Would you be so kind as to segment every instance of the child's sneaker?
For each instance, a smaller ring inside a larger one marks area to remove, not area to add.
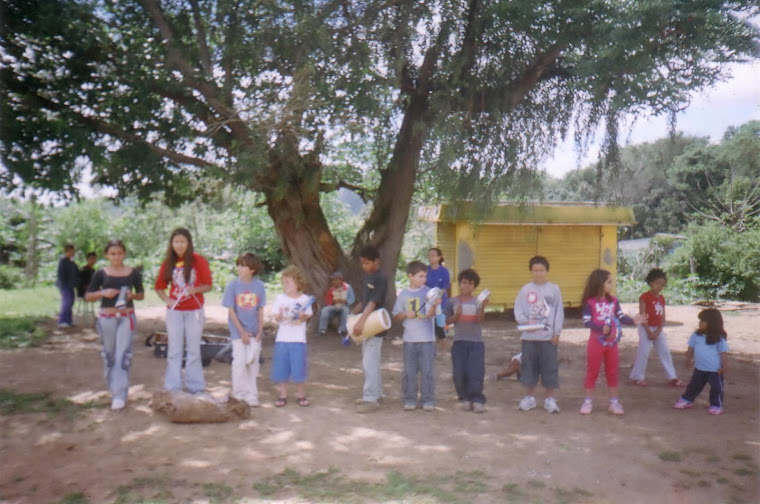
[[[435,408],[434,404],[430,404],[428,403],[429,404],[424,404],[422,407],[423,411],[427,412],[431,412],[435,410]]]
[[[580,409],[580,414],[583,415],[589,415],[592,413],[593,407],[592,402],[593,401],[588,400],[584,401]]]
[[[116,410],[121,410],[125,408],[125,401],[121,399],[113,399],[111,405],[111,410],[118,411]]]
[[[525,396],[520,402],[518,408],[523,411],[528,411],[532,409],[536,408],[537,404],[534,396]]]
[[[414,411],[416,408],[416,404],[412,403],[405,403],[403,406],[403,410],[406,411]]]
[[[688,401],[681,397],[674,403],[673,407],[676,409],[687,409],[692,407],[693,403]]]
[[[379,408],[379,403],[374,401],[363,401],[356,406],[357,413],[369,413],[377,411]]]
[[[723,408],[716,406],[711,406],[708,410],[708,414],[715,415],[720,415],[724,412]]]
[[[474,413],[478,413],[478,414],[486,412],[486,408],[485,404],[481,403],[473,403],[472,409]]]
[[[472,402],[466,400],[462,400],[459,404],[460,405],[460,409],[464,411],[471,411],[473,408],[473,403],[470,403]]]
[[[611,401],[609,404],[608,408],[608,412],[614,415],[622,415],[624,414],[624,410],[622,404],[617,401]]]
[[[551,397],[547,397],[544,402],[544,408],[547,412],[552,413],[558,413],[560,412],[560,408],[555,398]]]

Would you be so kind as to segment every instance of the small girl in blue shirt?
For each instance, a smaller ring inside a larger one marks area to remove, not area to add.
[[[695,399],[702,391],[706,384],[710,384],[709,400],[710,404],[708,414],[719,415],[723,413],[724,388],[724,374],[727,367],[726,353],[729,349],[726,339],[727,335],[724,329],[722,315],[717,309],[704,309],[699,314],[699,327],[691,336],[688,342],[688,349],[686,355],[686,365],[687,369],[694,367],[693,374],[684,394],[674,404],[675,409],[686,409],[692,407]]]

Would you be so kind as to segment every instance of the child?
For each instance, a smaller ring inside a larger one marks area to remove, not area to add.
[[[343,275],[340,271],[336,271],[330,277],[331,283],[330,287],[326,290],[324,297],[324,305],[321,309],[320,313],[319,328],[319,335],[325,336],[330,317],[337,312],[340,316],[339,328],[338,331],[340,336],[343,337],[347,334],[346,323],[350,305],[354,304],[355,298],[352,287],[347,283],[343,281]]]
[[[136,322],[133,300],[141,300],[145,297],[141,276],[138,270],[129,267],[124,264],[126,249],[121,240],[110,240],[104,249],[109,265],[95,272],[89,283],[84,300],[92,302],[100,299],[101,303],[96,325],[103,347],[102,354],[106,381],[112,398],[111,410],[121,410],[126,406],[132,357],[132,345]]]
[[[486,399],[483,393],[485,370],[485,350],[482,335],[481,323],[485,317],[485,307],[488,302],[487,298],[479,305],[473,293],[480,283],[480,276],[472,269],[465,269],[458,275],[459,295],[450,299],[445,309],[446,323],[454,325],[454,341],[451,349],[452,373],[457,397],[463,410],[481,413],[486,411]]]
[[[647,275],[646,282],[650,286],[650,290],[642,294],[639,299],[639,313],[648,315],[647,323],[638,326],[639,344],[635,362],[630,377],[636,385],[644,387],[648,385],[645,379],[647,363],[652,346],[654,346],[666,373],[670,385],[677,387],[685,386],[677,378],[663,328],[666,320],[665,311],[665,299],[661,293],[667,283],[666,273],[662,270],[654,267]]]
[[[380,257],[379,252],[374,246],[365,246],[359,253],[360,264],[365,275],[363,282],[360,304],[359,302],[351,312],[355,314],[361,313],[361,317],[354,326],[353,333],[357,336],[361,334],[368,316],[374,311],[384,307],[387,285],[387,278],[380,268]],[[377,410],[384,396],[380,363],[381,351],[383,339],[388,333],[385,331],[362,341],[362,366],[364,374],[363,397],[357,401],[357,413],[369,413]]]
[[[60,259],[57,268],[56,281],[56,285],[59,289],[61,296],[61,307],[58,322],[58,327],[63,328],[67,328],[73,326],[73,306],[75,299],[75,289],[79,284],[79,270],[76,264],[72,259],[76,250],[73,244],[67,242],[63,248],[64,254]]]
[[[640,314],[631,319],[623,312],[616,297],[612,296],[614,285],[610,271],[598,269],[592,272],[587,280],[582,297],[583,315],[583,325],[591,329],[590,337],[587,344],[587,368],[584,382],[585,400],[580,409],[581,415],[589,415],[592,411],[592,396],[602,362],[604,363],[609,395],[609,412],[614,415],[624,415],[624,410],[618,399],[618,377],[619,357],[617,344],[622,333],[621,324],[636,325],[646,322],[646,314]]]
[[[418,395],[424,411],[433,411],[435,407],[435,385],[434,378],[435,338],[433,317],[435,317],[436,307],[440,302],[440,298],[430,305],[426,301],[426,295],[430,289],[425,286],[427,267],[421,261],[413,261],[408,264],[406,272],[411,285],[399,294],[394,305],[393,314],[395,320],[403,322],[403,344],[404,366],[402,377],[403,407],[404,411],[413,411],[417,408]],[[418,388],[418,375],[420,375],[420,383]]]
[[[724,329],[722,315],[717,309],[704,309],[699,314],[699,327],[689,338],[686,356],[686,369],[694,368],[692,376],[683,395],[674,404],[675,409],[686,409],[692,407],[695,399],[701,393],[706,383],[710,384],[709,400],[710,404],[708,414],[719,415],[723,413],[724,385],[724,374],[727,368],[727,359],[726,354],[729,349],[727,342],[727,335]]]
[[[444,260],[440,248],[435,247],[428,249],[428,257],[429,265],[427,269],[427,277],[425,285],[430,288],[438,287],[443,292],[442,303],[440,306],[445,307],[448,297],[450,296],[451,284],[449,271],[443,266]],[[435,328],[436,344],[438,352],[442,354],[445,350],[445,340],[446,336],[445,329],[446,318],[444,314],[437,312],[435,322]]]
[[[184,228],[177,228],[171,234],[165,258],[160,268],[154,285],[156,293],[167,304],[166,323],[168,343],[167,362],[164,384],[166,390],[182,390],[182,368],[183,354],[186,350],[185,385],[190,393],[199,394],[204,392],[205,386],[201,358],[201,341],[205,319],[203,294],[212,289],[212,277],[208,263],[202,256],[194,252],[193,242],[190,232]],[[169,295],[165,292],[169,287]]]
[[[233,360],[231,365],[232,397],[245,402],[254,408],[259,406],[257,383],[257,377],[259,370],[263,322],[263,308],[266,303],[265,285],[256,277],[262,269],[262,264],[258,257],[249,252],[238,257],[236,261],[238,277],[228,284],[223,294],[222,305],[228,308],[228,325],[232,344]]]
[[[512,357],[507,368],[503,371],[495,375],[489,375],[488,379],[491,381],[497,381],[515,375],[519,381],[521,377],[521,373],[522,353],[520,352]]]
[[[305,393],[305,383],[308,376],[307,357],[306,322],[313,314],[311,306],[313,299],[302,292],[306,284],[304,277],[298,268],[290,265],[282,273],[282,281],[284,293],[277,296],[274,302],[273,307],[279,325],[276,336],[271,373],[271,381],[279,385],[279,396],[275,403],[275,407],[284,407],[287,402],[287,392],[286,383],[290,381],[296,384],[296,396],[298,405],[302,407],[310,406],[310,402]]]
[[[80,298],[84,298],[91,280],[95,272],[94,266],[97,260],[97,255],[93,252],[89,252],[86,257],[86,265],[82,267],[79,273],[79,278],[80,280],[77,289],[77,296]]]
[[[559,413],[560,409],[554,396],[554,391],[559,387],[558,362],[558,344],[564,321],[564,309],[560,290],[558,286],[548,281],[546,277],[550,267],[548,260],[542,256],[534,256],[529,261],[529,269],[534,280],[521,288],[515,301],[514,313],[517,324],[541,324],[544,328],[523,331],[521,335],[522,357],[521,381],[525,387],[526,394],[519,403],[519,410],[526,411],[536,408],[534,392],[540,375],[542,385],[545,390],[544,409],[550,413]]]

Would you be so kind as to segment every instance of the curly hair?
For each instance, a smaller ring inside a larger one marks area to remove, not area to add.
[[[298,287],[299,291],[303,292],[307,288],[308,284],[303,274],[299,268],[294,265],[290,265],[284,269],[281,273],[282,278],[288,277],[293,279]]]

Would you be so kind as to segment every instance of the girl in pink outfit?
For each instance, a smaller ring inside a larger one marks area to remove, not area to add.
[[[581,415],[589,415],[593,409],[592,398],[595,385],[602,363],[604,364],[609,396],[609,412],[615,415],[624,415],[624,410],[618,399],[618,373],[619,365],[618,342],[622,334],[622,325],[637,325],[647,321],[646,314],[638,314],[633,319],[623,312],[616,297],[612,296],[614,284],[610,271],[598,269],[592,272],[587,280],[582,299],[583,313],[583,324],[592,330],[587,345],[587,368],[584,382],[585,400],[580,409]]]

